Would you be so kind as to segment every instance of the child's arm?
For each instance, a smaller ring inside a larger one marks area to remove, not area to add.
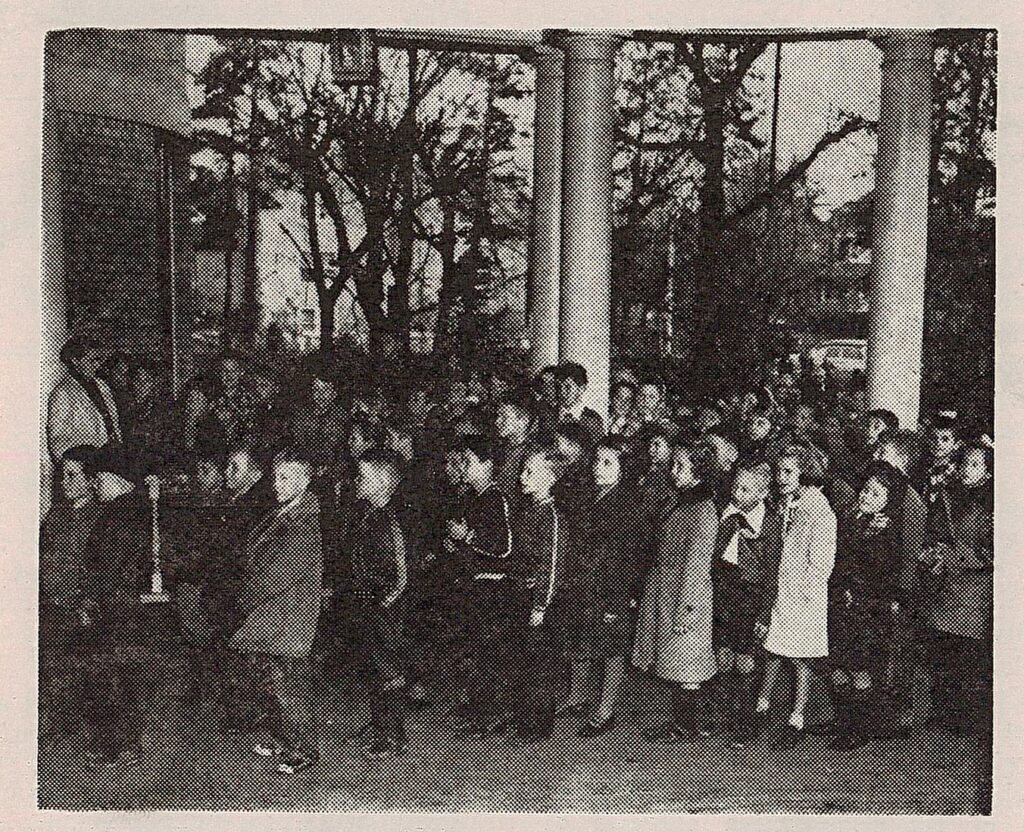
[[[558,574],[561,569],[559,546],[559,521],[556,509],[551,505],[549,514],[545,513],[544,518],[537,529],[536,542],[537,561],[532,579],[533,589],[533,598],[531,618],[531,626],[538,626],[543,620],[543,616],[553,600]]]
[[[508,505],[505,497],[496,491],[492,491],[496,498],[486,504],[486,509],[466,522],[470,523],[469,533],[465,540],[468,550],[474,555],[494,559],[507,560],[511,552],[511,536]]]
[[[396,579],[394,587],[386,594],[381,603],[384,608],[390,607],[401,595],[406,589],[408,578],[406,550],[403,533],[396,519],[391,515],[389,526],[389,539],[386,544],[390,546],[396,569]]]

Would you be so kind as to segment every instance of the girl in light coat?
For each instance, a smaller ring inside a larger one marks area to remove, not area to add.
[[[671,688],[672,715],[667,725],[649,736],[650,740],[667,743],[693,742],[697,734],[697,718],[702,709],[702,687],[717,671],[712,642],[713,616],[713,589],[711,571],[718,528],[718,517],[707,482],[712,470],[711,452],[704,444],[680,445],[673,447],[671,477],[677,492],[657,532],[654,563],[642,594],[632,661],[635,666],[668,683]]]
[[[828,583],[834,565],[837,545],[837,519],[825,496],[814,483],[819,482],[823,472],[819,458],[811,449],[792,445],[782,451],[776,463],[776,475],[783,532],[776,597],[768,622],[759,623],[759,632],[765,635],[764,647],[768,655],[764,679],[756,710],[761,725],[766,721],[772,693],[784,658],[794,666],[796,678],[793,708],[782,738],[783,747],[794,747],[804,737],[804,712],[809,696],[812,660],[828,656]]]

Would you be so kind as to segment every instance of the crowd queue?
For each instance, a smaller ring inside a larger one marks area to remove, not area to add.
[[[629,673],[648,674],[669,689],[669,713],[649,741],[688,744],[718,730],[737,748],[759,741],[782,690],[789,696],[781,743],[792,748],[810,733],[827,734],[834,749],[850,750],[918,728],[915,690],[928,679],[929,720],[958,733],[989,731],[993,560],[993,445],[986,428],[952,412],[933,413],[924,425],[901,425],[891,412],[866,409],[862,384],[839,385],[820,367],[783,359],[765,368],[762,386],[740,391],[667,390],[661,379],[615,371],[607,420],[585,405],[586,369],[567,362],[526,380],[495,370],[464,371],[414,381],[318,355],[293,359],[225,352],[170,405],[160,401],[158,368],[110,356],[89,338],[75,338],[61,353],[67,373],[51,395],[46,430],[57,481],[40,539],[41,707],[46,735],[62,736],[85,725],[89,766],[112,767],[138,762],[147,713],[144,691],[162,650],[151,639],[153,609],[171,610],[190,657],[188,702],[213,702],[224,734],[240,735],[283,776],[317,764],[323,683],[354,678],[370,705],[370,721],[354,739],[371,758],[404,753],[408,710],[437,706],[441,723],[476,738],[500,732],[516,743],[542,742],[558,719],[574,719],[580,743],[616,729],[620,701]],[[811,724],[806,717],[816,679],[830,690],[835,719]],[[154,590],[154,550],[170,605],[143,603]]]

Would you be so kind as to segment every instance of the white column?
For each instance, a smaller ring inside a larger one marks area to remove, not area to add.
[[[560,318],[560,359],[578,362],[587,369],[589,380],[586,405],[607,416],[610,367],[610,304],[612,225],[612,159],[614,147],[614,60],[619,40],[611,35],[570,33],[565,40],[564,133]]]
[[[557,363],[559,348],[559,301],[562,183],[563,101],[563,55],[560,49],[538,47],[536,61],[533,191],[532,269],[528,307],[530,311],[530,368],[533,373],[539,372],[543,367]]]
[[[915,428],[919,414],[923,336],[931,117],[933,50],[931,34],[913,32],[886,37],[881,44],[883,54],[873,228],[872,272],[867,372],[870,407],[889,409],[898,416],[902,427]]]

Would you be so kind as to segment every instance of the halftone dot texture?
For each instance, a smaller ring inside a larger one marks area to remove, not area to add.
[[[721,729],[723,703],[715,696],[715,733],[675,747],[652,744],[643,735],[668,716],[669,700],[661,686],[635,673],[628,677],[616,729],[596,739],[578,739],[576,719],[559,720],[551,739],[522,748],[497,735],[477,741],[459,736],[452,721],[451,645],[439,644],[432,708],[408,714],[409,750],[401,758],[368,761],[348,739],[368,718],[363,677],[321,667],[313,700],[321,760],[309,773],[276,779],[268,762],[251,754],[254,737],[223,737],[211,711],[182,701],[193,668],[178,642],[147,661],[141,700],[145,723],[140,765],[97,772],[86,771],[83,733],[40,744],[39,806],[55,809],[568,812],[969,814],[987,810],[991,786],[991,746],[974,734],[961,736],[938,727],[914,727],[907,736],[873,742],[851,753],[832,751],[827,738],[810,736],[788,751],[777,745],[792,702],[792,678],[785,665],[774,693],[768,732],[742,750],[733,749]],[[188,46],[182,34],[66,32],[53,34],[47,43],[43,221],[48,240],[43,312],[49,364],[68,334],[90,334],[133,358],[153,359],[165,370],[164,384],[183,382],[193,371],[191,351],[172,348],[189,340],[196,325],[197,258],[190,236],[188,135],[192,128],[184,62]],[[852,57],[831,44],[786,44],[784,68],[804,80],[798,88],[783,88],[780,106],[780,176],[825,133],[841,127],[844,114],[830,110],[831,97],[865,104],[864,118],[876,120],[880,58],[867,46]],[[808,171],[811,178],[862,164],[874,141],[871,131],[859,131],[854,142],[836,144]],[[513,235],[491,230],[490,250],[510,283],[523,282],[527,255]],[[512,227],[524,217],[521,206],[502,199],[508,182],[496,176],[485,190],[493,225]],[[291,298],[296,320],[280,320],[307,341],[316,331],[316,291],[307,283],[305,294]],[[834,715],[821,675],[815,675],[805,719],[809,727]],[[659,174],[674,192],[669,202],[686,203],[696,197],[676,180],[688,163],[699,183],[700,165],[691,161],[670,165]],[[529,122],[497,161],[514,166],[530,158],[531,126]],[[923,272],[877,300],[885,307],[913,308],[914,286]],[[771,62],[761,60],[748,80],[771,105]],[[280,273],[288,239],[275,251],[259,251],[261,271]],[[234,258],[235,311],[245,299],[241,279],[245,255],[241,242]],[[902,200],[921,196],[911,175],[885,209],[900,213]],[[902,151],[929,163],[928,130]],[[652,260],[651,252],[617,248],[615,262]],[[484,85],[467,77],[464,91],[482,106]],[[917,677],[911,702],[915,711],[928,711]],[[94,425],[77,441],[100,445],[103,433]],[[338,320],[349,314],[357,337],[366,320],[338,306]],[[653,92],[669,103],[680,93],[669,85]],[[862,198],[869,186],[854,192],[830,195],[840,201]],[[912,215],[906,227],[917,230],[915,245],[928,243]],[[422,650],[433,640],[426,636],[409,647]],[[621,171],[611,192],[618,207]],[[617,78],[616,101],[622,107],[622,78]],[[824,110],[807,115],[812,97]],[[629,156],[615,150],[614,169]],[[651,141],[671,141],[679,136],[657,134]],[[869,154],[864,177],[875,177]],[[708,72],[720,72],[708,51]],[[629,273],[642,281],[646,267]],[[802,112],[808,124],[792,122]],[[608,355],[590,355],[596,365]]]

